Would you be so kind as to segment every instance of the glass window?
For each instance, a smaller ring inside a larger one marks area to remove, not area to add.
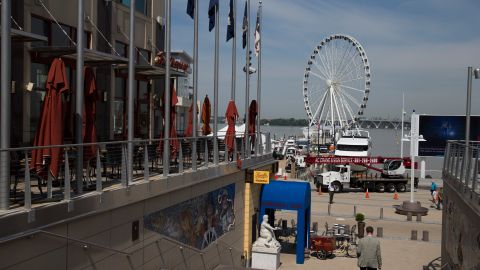
[[[31,31],[32,33],[44,36],[48,38],[50,35],[50,31],[49,22],[46,21],[42,19],[32,16],[31,19]],[[31,42],[31,46],[34,47],[45,46],[49,45],[47,41],[37,41],[35,42]]]
[[[62,29],[56,24],[52,24],[52,28],[51,43],[52,46],[69,46],[73,45],[71,44],[69,39],[62,30],[63,29],[66,33],[68,36],[72,37],[72,27],[60,24]]]
[[[125,98],[125,97],[126,79],[125,79],[121,77],[116,77],[115,80],[115,98]]]
[[[143,14],[147,15],[147,5],[146,0],[136,0],[135,5],[135,10]],[[129,0],[118,0],[120,3],[126,6],[130,7],[131,1]]]
[[[149,65],[150,63],[150,51],[143,49],[138,49],[137,56],[137,63],[140,65]]]
[[[117,41],[115,43],[115,49],[118,54],[122,57],[124,57],[128,58],[127,50],[128,46],[127,44]]]
[[[124,124],[124,101],[116,100],[113,102],[114,110],[113,118],[114,130],[114,134],[123,134]]]

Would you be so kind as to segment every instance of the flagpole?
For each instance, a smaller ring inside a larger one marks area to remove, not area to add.
[[[232,46],[232,72],[231,91],[231,100],[235,101],[235,97],[236,77],[236,34],[237,36],[236,29],[236,0],[233,0],[233,22],[234,32]]]
[[[77,27],[77,46],[76,50],[77,54],[76,67],[76,90],[75,119],[75,141],[78,145],[83,143],[82,129],[83,131],[83,119],[84,97],[84,80],[83,71],[84,67],[83,50],[83,43],[84,21],[84,0],[78,0]],[[77,190],[77,194],[83,194],[83,147],[79,146],[77,150],[76,169]],[[48,195],[49,199],[51,195],[51,191]]]
[[[194,48],[193,55],[194,59],[193,68],[193,107],[192,114],[193,122],[192,120],[193,128],[192,126],[193,134],[192,132],[193,137],[192,156],[192,170],[195,171],[197,170],[197,146],[196,148],[197,142],[197,109],[198,87],[197,89],[198,83],[198,13],[199,15],[198,8],[197,9],[199,0],[195,0],[194,19]]]
[[[1,73],[0,78],[1,91],[0,98],[0,121],[1,125],[0,134],[0,149],[10,148],[11,114],[11,49],[11,0],[3,0],[1,7],[1,33],[2,39],[0,40],[1,44],[1,62],[0,66]],[[10,203],[10,153],[6,151],[0,151],[0,210],[8,210]]]
[[[260,34],[262,30],[261,24],[262,20],[262,1],[259,1],[258,14],[259,19],[258,20],[259,27],[259,31],[258,35],[260,36],[259,43],[257,69],[257,107],[258,108],[257,115],[257,124],[256,122],[257,128],[257,142],[256,144],[257,148],[255,152],[257,156],[260,152],[261,146],[262,148],[261,141],[260,122],[261,100],[261,59],[262,51],[261,46],[262,42],[261,38],[261,34]]]
[[[249,76],[250,68],[249,70],[250,64],[249,54],[250,50],[250,14],[250,0],[247,0],[247,24],[246,47],[246,64],[245,69],[246,77],[246,81],[245,104],[245,133],[244,131],[245,137],[245,158],[251,157],[250,156],[250,152],[251,154],[250,148],[249,131],[248,127],[249,121],[249,93],[250,81]]]
[[[166,29],[165,50],[166,54],[165,69],[165,81],[164,104],[163,102],[164,110],[164,136],[163,159],[163,174],[165,177],[169,175],[170,151],[169,147],[170,127],[170,110],[171,104],[170,87],[170,71],[171,39],[171,0],[166,0]]]
[[[129,51],[128,74],[128,102],[127,107],[128,131],[127,138],[128,142],[127,155],[127,175],[125,185],[128,185],[129,181],[133,179],[133,145],[132,143],[134,135],[134,95],[135,75],[134,77],[135,69],[135,7],[135,0],[131,0],[130,3],[131,4],[130,9],[129,36]]]
[[[218,4],[215,7],[215,45],[214,68],[214,132],[213,136],[214,142],[214,164],[218,166],[218,137],[217,139],[218,131],[218,75],[219,69],[218,71],[219,65],[219,15]]]

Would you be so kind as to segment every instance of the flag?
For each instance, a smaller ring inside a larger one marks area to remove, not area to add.
[[[213,31],[212,30],[215,26],[215,13],[217,9],[218,11],[219,1],[220,0],[210,0],[209,5],[208,11],[209,21],[209,31]]]
[[[260,8],[257,12],[257,16],[256,27],[254,35],[254,39],[255,55],[256,56],[258,57],[260,50],[260,14]]]
[[[247,13],[247,2],[245,2],[245,6],[244,13],[242,29],[243,30],[242,39],[242,48],[245,49],[247,41],[246,39],[247,37],[248,26]]]
[[[189,16],[193,19],[194,19],[195,2],[195,0],[188,0],[187,9],[186,11]]]
[[[229,8],[230,8],[229,14],[228,16],[227,33],[226,40],[227,42],[232,38],[235,36],[235,20],[234,15],[233,0],[230,0]]]

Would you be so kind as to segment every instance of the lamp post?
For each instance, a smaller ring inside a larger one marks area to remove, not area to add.
[[[472,67],[468,67],[467,86],[467,92],[466,113],[466,128],[465,137],[466,151],[468,151],[468,147],[470,142],[470,126],[471,106],[472,84],[472,77],[475,76],[475,79],[480,79],[480,68],[476,68],[474,71]]]

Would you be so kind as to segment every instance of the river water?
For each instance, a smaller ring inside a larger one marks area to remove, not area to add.
[[[371,156],[397,157],[400,156],[400,146],[401,130],[389,129],[366,129],[370,134],[372,143]],[[261,132],[270,132],[272,138],[280,138],[284,137],[295,136],[298,138],[303,137],[302,127],[282,126],[261,126]],[[426,175],[430,175],[435,178],[441,178],[441,171],[443,163],[443,158],[435,157],[425,157],[426,165]],[[409,155],[410,151],[409,150],[410,145],[408,142],[404,142],[404,155]]]

